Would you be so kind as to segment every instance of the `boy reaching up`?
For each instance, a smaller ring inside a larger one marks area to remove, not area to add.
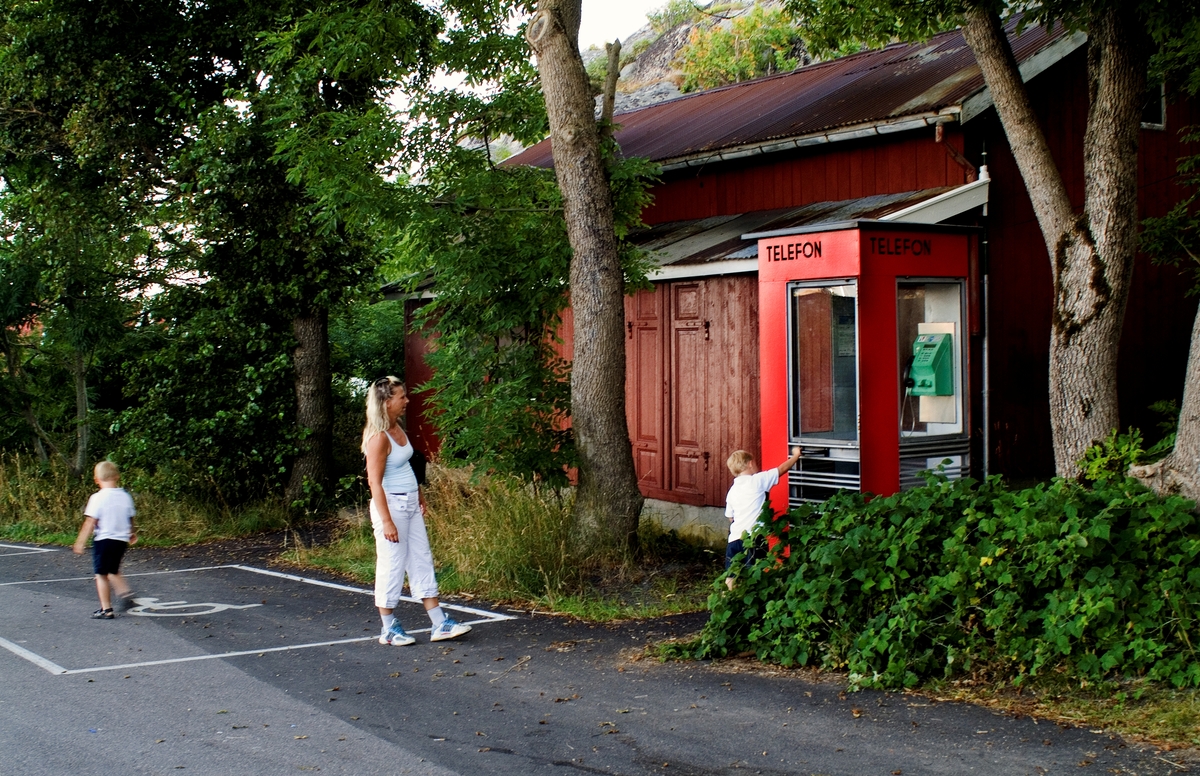
[[[94,479],[100,489],[90,497],[84,511],[85,519],[72,551],[82,555],[88,537],[94,532],[93,551],[93,569],[101,608],[92,614],[93,619],[114,619],[111,595],[114,589],[121,598],[120,607],[124,612],[133,606],[133,592],[119,572],[121,561],[129,545],[136,543],[137,538],[133,523],[135,512],[133,500],[129,493],[120,487],[120,473],[117,465],[109,461],[102,461],[95,466]]]
[[[731,525],[726,554],[725,569],[729,569],[735,556],[746,550],[745,566],[751,566],[762,550],[757,546],[745,548],[743,542],[758,523],[767,494],[779,481],[780,477],[794,466],[800,457],[800,447],[793,447],[789,458],[776,467],[759,472],[752,455],[744,450],[734,451],[727,460],[727,466],[735,479],[727,495],[726,516],[730,519]],[[731,591],[734,586],[734,575],[728,575],[725,581]]]

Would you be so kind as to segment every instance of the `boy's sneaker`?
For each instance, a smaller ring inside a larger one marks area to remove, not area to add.
[[[430,640],[434,642],[444,640],[453,639],[468,633],[471,629],[470,625],[461,624],[449,617],[446,617],[441,624],[432,629]]]
[[[396,646],[405,646],[415,643],[416,639],[406,633],[399,622],[394,622],[390,628],[383,631],[378,639],[380,644]]]
[[[101,619],[110,620],[114,619],[113,609],[109,608],[110,609],[99,609],[93,612],[91,616],[92,619]]]

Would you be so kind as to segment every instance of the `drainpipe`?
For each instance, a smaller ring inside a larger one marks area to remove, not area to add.
[[[989,319],[990,308],[989,291],[989,277],[990,269],[989,254],[988,203],[984,202],[982,213],[983,227],[980,254],[980,264],[982,288],[982,300],[981,323],[983,331],[982,354],[982,379],[983,383],[982,402],[983,406],[982,473],[984,478],[988,478],[990,467],[990,370],[989,339],[990,332]],[[987,162],[986,140],[982,144],[979,174],[981,180],[990,179]]]

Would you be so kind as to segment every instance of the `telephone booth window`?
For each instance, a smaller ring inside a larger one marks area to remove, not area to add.
[[[790,356],[792,377],[790,395],[792,440],[801,444],[810,442],[854,444],[858,441],[857,382],[857,286],[851,282],[835,285],[799,285],[791,287],[792,346]]]
[[[842,489],[858,490],[861,482],[858,421],[858,400],[857,284],[841,281],[836,283],[803,283],[789,285],[789,407],[790,443],[801,446],[801,458],[788,476],[790,502],[823,501]]]
[[[965,431],[967,427],[964,384],[963,324],[964,316],[964,284],[959,281],[901,282],[897,283],[897,350],[900,379],[898,391],[900,404],[901,488],[914,487],[925,484],[919,472],[941,468],[951,478],[962,476],[967,472],[969,452]]]

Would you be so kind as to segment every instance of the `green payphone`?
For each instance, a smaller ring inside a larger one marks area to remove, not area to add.
[[[914,396],[954,396],[954,363],[952,341],[952,335],[947,333],[928,333],[918,335],[913,342],[913,359],[909,377],[913,382],[909,393]]]

